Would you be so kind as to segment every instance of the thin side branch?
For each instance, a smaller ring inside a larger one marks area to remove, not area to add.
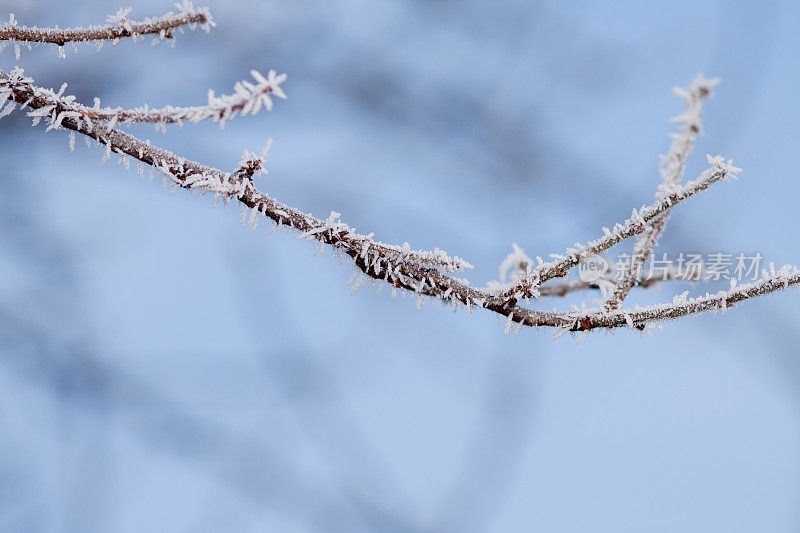
[[[599,312],[577,315],[569,329],[573,331],[580,331],[603,327],[642,327],[645,323],[667,319],[673,319],[708,311],[718,310],[723,312],[733,307],[736,303],[768,294],[800,284],[800,271],[790,265],[786,265],[777,271],[771,264],[772,273],[764,272],[761,280],[735,288],[698,298],[688,298],[688,291],[675,297],[671,304],[662,304],[631,310],[620,310],[609,313]]]
[[[713,184],[726,178],[735,177],[742,170],[733,166],[730,160],[726,162],[722,156],[708,157],[708,161],[711,166],[696,179],[689,182],[683,187],[677,186],[662,190],[661,199],[653,204],[643,207],[638,210],[634,209],[631,216],[622,223],[616,224],[612,231],[604,227],[604,236],[585,244],[577,243],[562,254],[550,254],[555,260],[551,262],[542,262],[516,282],[496,289],[500,295],[518,299],[538,296],[538,286],[551,279],[563,276],[581,261],[609,249],[629,237],[643,233],[652,221],[679,203],[707,189]]]
[[[270,70],[266,77],[254,69],[250,71],[255,83],[245,80],[235,83],[234,94],[215,96],[213,91],[208,91],[208,104],[204,106],[180,107],[168,106],[151,110],[147,105],[131,109],[105,107],[100,109],[100,100],[95,98],[95,105],[90,107],[77,103],[72,95],[63,96],[66,84],[57,93],[51,92],[48,98],[53,101],[58,101],[63,111],[79,118],[108,122],[106,127],[112,128],[118,124],[153,123],[159,128],[165,130],[168,123],[181,125],[185,122],[196,123],[203,121],[210,121],[219,123],[222,129],[226,122],[233,119],[239,114],[243,116],[250,114],[254,115],[264,108],[270,112],[273,106],[272,95],[285,100],[286,96],[280,85],[287,79],[285,74],[278,75],[275,70]],[[49,90],[36,88],[42,94]]]
[[[719,84],[719,79],[706,79],[699,74],[688,89],[675,88],[673,92],[684,100],[685,109],[684,113],[672,120],[685,124],[680,134],[674,135],[668,155],[663,157],[660,170],[663,182],[666,187],[673,187],[679,184],[683,176],[688,158],[692,151],[696,137],[702,133],[702,108],[705,101],[712,93],[713,88]],[[663,233],[669,218],[669,213],[665,213],[653,220],[650,227],[636,239],[633,253],[624,272],[623,279],[618,282],[613,293],[607,299],[603,307],[608,311],[619,308],[622,303],[639,279],[641,269]]]
[[[597,280],[591,281],[586,281],[579,279],[571,280],[567,282],[542,285],[538,289],[541,297],[554,296],[565,296],[570,293],[582,290],[591,289],[603,290],[608,287],[615,287],[615,277],[607,275]],[[692,283],[698,280],[687,278],[675,268],[670,268],[658,275],[636,278],[634,286],[646,288],[659,283],[667,281],[674,281]]]
[[[173,29],[185,26],[199,26],[207,32],[215,25],[207,7],[196,8],[187,0],[177,5],[178,13],[169,12],[160,17],[148,18],[142,21],[131,21],[126,18],[132,9],[122,9],[114,15],[107,16],[108,25],[66,29],[29,27],[19,26],[12,13],[8,23],[0,27],[0,41],[13,41],[33,43],[49,43],[61,46],[70,42],[103,41],[116,41],[122,38],[136,38],[143,35],[154,34],[162,38],[173,38]]]

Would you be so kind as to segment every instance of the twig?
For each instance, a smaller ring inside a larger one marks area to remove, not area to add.
[[[204,106],[180,107],[167,106],[159,109],[150,109],[146,106],[131,109],[115,108],[107,108],[99,109],[99,100],[94,107],[76,106],[78,111],[94,119],[126,124],[137,123],[155,123],[159,126],[176,123],[181,126],[184,121],[194,123],[208,120],[219,123],[222,128],[227,121],[233,119],[238,114],[244,115],[258,113],[262,106],[269,112],[273,106],[271,94],[285,100],[286,96],[279,85],[286,80],[286,74],[277,75],[276,71],[270,69],[266,78],[256,70],[251,70],[255,83],[245,80],[235,83],[234,94],[216,97],[213,91],[208,91],[208,104]]]
[[[287,79],[285,74],[278,75],[274,70],[270,70],[266,77],[254,69],[250,71],[256,83],[245,81],[237,82],[234,87],[234,94],[216,97],[211,90],[208,94],[208,104],[204,106],[180,107],[168,106],[157,109],[150,109],[147,105],[131,109],[115,108],[100,108],[100,101],[96,97],[94,106],[90,107],[77,103],[72,95],[63,95],[66,88],[65,83],[57,93],[52,92],[47,97],[54,102],[58,101],[62,113],[68,113],[76,118],[89,119],[107,122],[106,128],[113,128],[118,124],[155,123],[157,128],[166,129],[166,124],[175,124],[182,125],[184,121],[194,123],[208,120],[219,123],[222,128],[227,121],[235,118],[237,114],[245,115],[258,113],[262,107],[270,111],[273,105],[270,94],[283,99],[287,97],[279,85]],[[46,89],[40,89],[43,96]]]
[[[598,312],[573,315],[573,324],[568,328],[572,331],[588,330],[600,327],[622,327],[626,326],[644,329],[645,323],[667,319],[673,319],[702,312],[718,310],[723,312],[733,307],[735,303],[761,296],[800,284],[800,271],[790,265],[786,265],[777,271],[772,267],[772,273],[764,272],[764,276],[761,280],[739,287],[698,298],[688,298],[688,291],[675,297],[672,304],[662,304],[630,310],[620,310],[608,313]]]
[[[572,292],[589,289],[596,289],[600,290],[609,286],[615,286],[615,277],[607,275],[596,280],[588,281],[577,279],[566,282],[554,284],[546,284],[539,287],[540,297],[553,296],[565,296]],[[674,268],[669,268],[659,275],[641,277],[635,280],[634,286],[646,288],[664,281],[692,282],[696,282],[696,279],[690,279],[685,277]]]
[[[683,176],[688,158],[692,150],[695,139],[702,131],[701,119],[703,102],[712,94],[712,89],[719,84],[719,79],[705,79],[702,75],[698,75],[688,90],[675,88],[674,92],[685,101],[685,112],[673,120],[684,124],[681,133],[674,136],[668,155],[663,158],[660,170],[664,185],[668,187],[677,186]],[[604,310],[618,309],[639,278],[641,269],[647,258],[655,247],[667,224],[670,213],[665,213],[655,219],[647,230],[636,239],[633,253],[629,260],[622,279],[616,285],[615,289],[604,304]]]
[[[69,42],[102,41],[116,41],[122,38],[135,38],[142,35],[156,34],[161,38],[173,38],[172,30],[179,27],[198,25],[207,32],[215,25],[207,8],[195,8],[192,3],[185,0],[182,4],[175,4],[178,9],[178,13],[169,12],[160,17],[148,18],[140,22],[126,20],[131,9],[122,9],[115,14],[107,17],[109,25],[67,29],[18,26],[16,20],[12,14],[8,23],[0,28],[0,41],[17,41],[35,43],[49,43],[61,46]]]

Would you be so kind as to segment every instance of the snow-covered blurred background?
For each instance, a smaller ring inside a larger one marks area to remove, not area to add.
[[[265,238],[266,223],[254,233],[240,227],[238,208],[220,209],[181,190],[171,196],[112,162],[97,166],[104,150],[79,144],[70,155],[66,134],[30,127],[28,118],[15,112],[0,125],[0,531],[44,532],[446,532],[797,531],[800,527],[800,292],[775,294],[726,314],[674,322],[649,337],[622,331],[590,335],[582,344],[535,330],[507,336],[490,313],[464,314],[363,288],[350,297],[349,270],[282,231]],[[796,2],[662,2],[383,0],[212,2],[217,29],[178,35],[175,48],[125,42],[97,53],[86,45],[60,61],[54,47],[38,47],[17,62],[8,48],[0,57],[3,70],[18,64],[42,85],[58,88],[65,81],[81,101],[127,106],[203,103],[208,88],[224,94],[253,68],[286,72],[288,97],[270,113],[234,120],[222,131],[214,124],[132,131],[192,159],[227,170],[236,166],[244,149],[258,150],[269,136],[275,139],[262,189],[321,218],[340,210],[343,220],[383,241],[446,249],[477,265],[469,275],[476,285],[497,277],[497,266],[516,241],[530,254],[544,255],[590,238],[654,197],[659,159],[681,105],[669,90],[701,72],[724,80],[706,107],[705,130],[686,173],[693,178],[705,167],[705,153],[723,154],[745,169],[739,182],[722,184],[676,210],[660,249],[670,252],[757,252],[778,264],[800,262],[796,207],[800,64],[800,5]],[[71,26],[99,23],[121,6],[99,2],[0,2],[0,13],[14,12],[22,24]],[[706,286],[664,285],[630,297],[630,304],[666,300],[686,289],[701,295]],[[172,4],[149,0],[134,4],[133,19],[166,13]],[[541,302],[563,308],[574,300]]]

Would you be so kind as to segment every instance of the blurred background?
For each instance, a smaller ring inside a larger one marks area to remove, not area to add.
[[[467,314],[363,288],[350,297],[350,270],[282,231],[265,238],[269,223],[252,232],[239,226],[239,212],[180,191],[171,196],[113,162],[98,166],[104,150],[79,143],[71,155],[65,132],[49,132],[17,111],[0,123],[0,532],[528,532],[797,531],[800,527],[800,341],[797,291],[764,297],[727,314],[674,321],[648,337],[625,330],[590,335],[583,343],[530,330],[506,337],[492,313]],[[222,132],[214,123],[170,129],[134,128],[130,131],[184,156],[224,169],[235,169],[244,149],[259,150],[269,136],[275,140],[261,189],[322,219],[335,209],[347,223],[386,241],[447,250],[477,265],[467,276],[478,286],[497,278],[497,267],[515,241],[531,255],[544,255],[591,238],[654,197],[660,158],[682,104],[669,89],[688,85],[698,72],[724,79],[705,110],[705,136],[698,141],[686,177],[703,171],[706,153],[726,155],[744,169],[739,182],[722,184],[674,212],[660,252],[758,252],[775,264],[800,263],[796,208],[800,62],[800,3],[700,2],[296,0],[211,3],[216,29],[178,35],[175,47],[126,42],[97,51],[84,45],[61,61],[54,46],[0,55],[3,70],[18,64],[40,84],[113,106],[202,104],[209,88],[225,94],[252,69],[286,71],[288,100],[276,102],[273,112],[231,121]],[[23,25],[100,25],[119,6],[102,3],[0,1],[0,13],[14,12]],[[668,284],[633,294],[630,305],[725,288],[721,285]],[[146,0],[134,5],[134,20],[172,10],[171,3]],[[586,293],[536,304],[548,309],[598,297]]]

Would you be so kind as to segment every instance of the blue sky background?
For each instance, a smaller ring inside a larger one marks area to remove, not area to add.
[[[171,196],[111,162],[97,166],[104,151],[80,143],[71,155],[64,132],[45,133],[17,112],[0,123],[0,531],[58,532],[223,531],[460,532],[797,531],[800,524],[800,368],[798,292],[772,295],[726,314],[672,322],[649,337],[626,331],[593,334],[581,344],[543,332],[506,336],[491,313],[464,314],[363,288],[350,297],[348,269],[286,234],[240,228],[238,208],[224,210],[181,190]],[[499,263],[516,241],[530,254],[545,255],[591,237],[651,199],[658,181],[658,154],[665,153],[681,102],[669,92],[701,72],[724,79],[705,112],[705,136],[699,140],[686,176],[699,175],[708,153],[730,156],[743,174],[677,209],[660,248],[668,252],[758,252],[778,264],[800,263],[796,213],[800,5],[795,2],[582,2],[331,1],[297,0],[290,2],[218,2],[210,5],[218,26],[210,33],[180,34],[175,48],[125,42],[97,53],[84,45],[61,61],[52,47],[25,51],[19,64],[42,85],[58,88],[63,81],[81,101],[127,106],[203,103],[208,88],[224,94],[252,68],[288,73],[287,94],[271,113],[232,121],[223,132],[213,124],[171,128],[165,135],[144,127],[131,130],[185,156],[224,169],[234,169],[244,149],[257,150],[269,136],[275,139],[262,189],[321,218],[336,209],[346,222],[385,241],[445,249],[477,265],[468,277],[478,285],[496,277]],[[0,2],[0,12],[14,12],[23,24],[72,26],[99,23],[119,6],[98,2]],[[701,295],[708,288],[676,284],[634,294],[630,304],[669,300],[686,289]],[[134,17],[159,15],[172,5],[147,0],[134,6]],[[8,49],[0,55],[3,70],[18,64]],[[592,295],[542,303],[561,308]]]

